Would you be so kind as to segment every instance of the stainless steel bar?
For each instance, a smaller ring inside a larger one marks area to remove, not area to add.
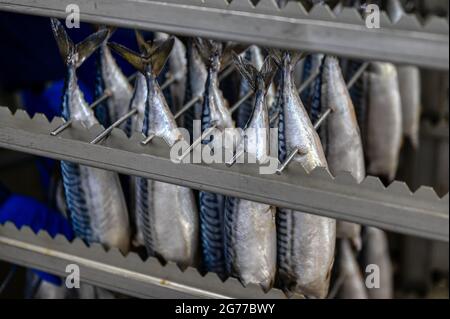
[[[18,110],[13,116],[7,108],[0,107],[0,147],[36,155],[73,162],[84,165],[178,185],[213,192],[304,212],[371,226],[400,233],[447,241],[449,233],[448,193],[444,198],[439,198],[431,188],[422,187],[413,192],[403,183],[395,182],[386,188],[377,178],[369,176],[362,182],[358,184],[350,174],[343,173],[333,178],[324,169],[317,169],[310,174],[306,174],[301,166],[296,163],[290,166],[289,174],[275,175],[260,175],[259,166],[250,164],[232,168],[219,164],[175,164],[170,157],[170,150],[165,142],[159,138],[155,139],[151,148],[143,148],[137,143],[131,142],[140,139],[138,135],[127,138],[121,134],[112,134],[104,144],[93,145],[89,143],[98,133],[98,126],[88,130],[75,122],[68,135],[55,139],[47,133],[59,125],[62,119],[56,118],[50,124],[45,117],[38,114],[31,119],[25,112]]]
[[[105,138],[111,133],[113,129],[118,127],[119,126],[129,118],[138,112],[138,111],[135,107],[121,117],[115,122],[107,128],[90,142],[92,144],[96,144],[103,140]]]

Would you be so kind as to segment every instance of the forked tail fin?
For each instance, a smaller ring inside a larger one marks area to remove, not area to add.
[[[64,61],[67,65],[71,64],[78,68],[102,43],[107,37],[109,33],[109,30],[105,29],[96,32],[92,34],[82,41],[75,45],[69,37],[64,27],[58,19],[51,18],[51,24],[55,39],[56,39],[60,53]]]
[[[121,56],[140,72],[145,73],[147,65],[150,65],[155,76],[159,75],[167,61],[174,45],[174,38],[172,37],[165,41],[161,42],[146,42],[138,31],[136,34],[139,46],[142,54],[137,53],[129,49],[122,45],[115,43],[108,43],[109,47]]]
[[[268,56],[265,60],[262,67],[259,71],[248,61],[234,53],[233,56],[233,60],[237,68],[241,74],[248,82],[254,91],[259,90],[257,89],[267,90],[272,82],[277,70],[276,64],[271,56]]]

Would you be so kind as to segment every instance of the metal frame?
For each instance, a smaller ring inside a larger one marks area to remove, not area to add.
[[[288,208],[307,213],[316,214],[373,226],[396,232],[445,241],[449,242],[449,195],[440,199],[432,188],[422,186],[413,194],[404,183],[395,182],[386,188],[377,178],[368,177],[359,185],[349,173],[343,173],[333,179],[326,170],[317,169],[308,176],[298,163],[292,163],[282,175],[261,175],[257,166],[253,164],[236,164],[232,167],[228,167],[224,164],[178,164],[171,161],[169,148],[162,139],[156,138],[148,146],[142,146],[140,133],[127,139],[123,131],[115,129],[104,143],[96,145],[88,143],[103,130],[101,126],[96,126],[88,131],[76,123],[56,138],[48,133],[62,124],[62,120],[56,117],[51,123],[40,113],[32,119],[23,111],[17,111],[14,116],[7,108],[0,108],[0,146],[14,150],[111,170],[126,174],[139,176],[201,190],[205,190]]]
[[[181,35],[198,36],[283,48],[340,55],[368,60],[379,60],[418,65],[449,70],[449,34],[448,21],[444,18],[433,17],[422,25],[414,15],[404,15],[393,23],[384,12],[381,16],[381,29],[368,29],[360,14],[354,9],[346,8],[336,15],[328,6],[317,5],[308,13],[298,2],[290,2],[282,9],[278,8],[273,0],[261,0],[254,7],[249,0],[235,0],[231,1],[219,0],[127,0],[117,1],[95,0],[78,0],[74,2],[79,5],[82,21],[109,24],[126,27],[160,31]],[[66,18],[66,5],[73,4],[74,0],[0,0],[0,10],[37,15]]]
[[[66,265],[71,264],[79,265],[81,281],[128,295],[143,298],[229,298],[286,299],[285,295],[278,289],[272,289],[266,294],[259,286],[251,285],[244,287],[235,278],[230,278],[223,283],[215,274],[210,273],[202,277],[195,268],[188,268],[182,272],[175,264],[169,263],[163,266],[153,257],[143,262],[136,253],[130,253],[125,257],[116,249],[112,249],[107,252],[98,244],[87,247],[79,238],[70,244],[65,237],[59,235],[55,238],[51,238],[45,231],[35,235],[30,228],[24,227],[19,231],[11,223],[4,226],[0,225],[0,259],[16,264],[39,269],[61,276],[66,276]]]

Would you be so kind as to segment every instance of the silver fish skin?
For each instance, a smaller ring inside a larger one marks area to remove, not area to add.
[[[131,122],[130,133],[138,132],[141,133],[143,129],[143,125],[145,116],[145,110],[148,93],[147,83],[145,77],[142,73],[138,72],[135,80],[134,87],[134,91],[133,96],[131,100],[129,109],[137,109],[137,115],[131,118]]]
[[[369,73],[369,103],[367,133],[367,148],[366,152],[368,164],[367,171],[369,174],[386,178],[389,180],[394,180],[396,174],[402,141],[402,109],[397,72],[395,66],[389,63],[374,62]]]
[[[209,83],[207,83],[205,90],[205,96],[209,99],[210,115],[210,121],[217,124],[217,128],[221,130],[234,127],[234,123],[232,117],[229,107],[228,102],[224,97],[222,92],[219,87],[220,81],[219,83],[218,77],[219,71],[221,67],[220,56],[216,55],[213,59],[212,65],[209,69]]]
[[[170,87],[171,92],[175,109],[178,110],[183,106],[187,77],[187,68],[186,49],[183,43],[177,38],[175,38],[174,46],[171,53],[169,57],[170,74],[177,80]],[[170,36],[167,34],[158,32],[156,35],[156,39],[167,40]]]
[[[205,89],[206,79],[207,81],[208,72],[205,64],[202,59],[201,55],[195,45],[190,45],[188,49],[192,52],[188,55],[190,60],[189,65],[190,66],[188,74],[190,81],[191,91],[192,97],[203,97]],[[197,103],[194,110],[194,115],[197,120],[201,118],[202,110],[202,103]]]
[[[293,159],[300,163],[308,173],[318,167],[327,167],[327,161],[319,137],[314,128],[310,120],[303,104],[300,98],[294,82],[292,74],[294,67],[291,63],[289,55],[284,59],[283,74],[283,102],[285,118],[286,146],[288,155],[294,150],[299,149],[299,153]]]
[[[242,199],[236,199],[232,212],[226,211],[226,245],[231,262],[232,271],[244,285],[252,283],[260,285],[266,292],[273,286],[276,270],[276,236],[275,207]],[[269,154],[269,116],[265,98],[267,90],[261,82],[256,92],[255,104],[252,117],[246,127],[254,131],[248,135],[247,144],[251,146],[248,150],[258,162],[264,162]]]
[[[117,120],[127,112],[133,93],[133,89],[127,78],[122,72],[112,54],[105,41],[100,48],[100,56],[101,74],[104,85],[104,89],[112,93],[112,94],[106,101],[111,122],[115,122]],[[120,127],[124,128],[125,124]]]
[[[249,50],[253,53],[251,55],[252,59],[251,63],[255,66],[257,70],[260,70],[264,63],[264,56],[262,52],[261,48],[255,45],[251,45],[247,50]],[[272,83],[269,88],[268,88],[266,93],[265,100],[266,105],[270,108],[274,103],[276,98],[276,90],[274,84]],[[245,52],[241,54],[244,56]]]
[[[340,275],[343,279],[342,285],[339,291],[339,295],[338,295],[340,299],[368,299],[368,293],[365,285],[365,281],[349,241],[345,239],[340,241],[340,254],[339,263]]]
[[[312,298],[325,298],[328,293],[329,283],[334,257],[336,234],[336,220],[328,218],[316,216],[286,209],[279,209],[277,224],[279,275],[286,292],[296,292]],[[320,140],[311,123],[293,82],[292,77],[293,66],[288,55],[286,53],[283,65],[283,102],[285,118],[285,129],[286,147],[289,153],[296,148],[301,148],[301,153],[294,159],[302,164],[306,171],[310,172],[317,167],[328,167]]]
[[[419,144],[420,117],[421,115],[421,81],[420,70],[414,66],[398,66],[397,68],[402,110],[403,135],[408,139],[414,148],[418,148]]]
[[[322,104],[324,109],[332,108],[333,112],[329,115],[326,123],[327,139],[326,155],[330,171],[334,176],[340,172],[350,172],[358,183],[362,182],[366,174],[363,146],[360,132],[353,104],[346,86],[339,64],[338,59],[334,57],[326,57],[324,64],[322,86]],[[342,238],[350,238],[358,251],[361,247],[361,226],[357,224],[342,221],[338,221],[337,226],[337,237]]]
[[[198,258],[198,239],[199,229],[198,212],[192,190],[188,188],[160,182],[138,178],[137,183],[136,205],[138,220],[138,232],[143,234],[145,245],[149,251],[167,261],[172,261],[177,263],[182,267],[195,266]],[[171,146],[176,142],[180,141],[183,137],[166,102],[162,91],[153,75],[147,75],[148,98],[146,104],[148,111],[148,130],[147,135],[152,133],[162,138]],[[146,184],[143,189],[142,183]]]
[[[90,217],[92,229],[96,238],[103,244],[109,247],[114,247],[118,248],[124,252],[128,252],[129,246],[130,231],[129,226],[128,213],[118,174],[108,171],[86,166],[80,165],[81,182],[86,198],[86,203]],[[77,80],[74,69],[70,74],[68,85],[67,89],[69,93],[68,104],[71,118],[82,123],[85,127],[89,128],[98,123],[92,110],[85,101],[77,83]]]
[[[368,294],[370,299],[393,299],[393,266],[390,257],[388,240],[385,232],[379,229],[372,227],[367,227],[365,230],[365,236],[363,246],[363,261],[365,265],[378,265],[380,272],[380,288],[368,289]]]

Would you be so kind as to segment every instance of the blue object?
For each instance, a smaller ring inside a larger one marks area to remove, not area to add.
[[[41,230],[46,230],[50,236],[54,237],[58,234],[62,234],[70,241],[74,239],[74,234],[68,221],[58,212],[50,208],[36,200],[27,196],[17,195],[14,194],[7,198],[0,207],[0,225],[9,222],[13,222],[18,229],[26,225],[28,226],[36,233]],[[61,285],[61,279],[57,276],[52,275],[38,270],[33,270],[41,279],[57,285]]]

